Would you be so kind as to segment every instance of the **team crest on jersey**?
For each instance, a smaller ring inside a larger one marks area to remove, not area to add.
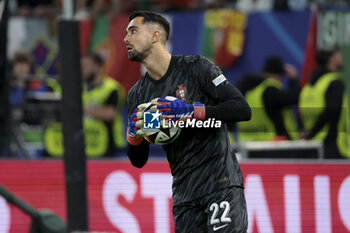
[[[179,85],[177,90],[176,91],[176,97],[180,98],[182,101],[186,101],[187,89],[185,86],[184,88],[182,83],[181,85]]]

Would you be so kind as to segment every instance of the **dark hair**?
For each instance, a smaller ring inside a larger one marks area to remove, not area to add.
[[[265,59],[265,61],[264,66],[262,70],[265,72],[266,72],[279,75],[283,75],[285,74],[285,70],[282,59],[278,56],[270,56]]]
[[[17,51],[14,55],[12,61],[12,65],[14,65],[18,63],[25,63],[29,65],[30,66],[32,62],[31,58],[30,58],[29,54],[23,51]]]
[[[102,65],[103,67],[104,61],[104,60],[101,55],[100,55],[97,53],[89,53],[83,56],[89,58],[95,63],[95,64],[101,67]]]
[[[331,49],[321,49],[317,50],[315,57],[316,61],[318,66],[323,67],[325,67],[327,64],[331,56],[339,50],[337,48],[333,48]]]
[[[129,22],[135,18],[138,17],[143,17],[142,23],[152,22],[153,23],[157,23],[161,26],[163,27],[166,32],[166,41],[168,40],[170,33],[170,25],[166,18],[161,15],[151,11],[134,11],[129,17]]]

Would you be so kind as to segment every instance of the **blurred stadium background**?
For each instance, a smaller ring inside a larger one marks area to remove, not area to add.
[[[141,0],[98,0],[92,1],[76,0],[74,17],[79,20],[80,50],[81,55],[91,52],[99,53],[104,59],[103,72],[120,83],[118,111],[122,124],[118,125],[123,135],[127,117],[124,103],[127,92],[145,70],[137,63],[129,62],[123,40],[129,13],[135,9],[160,11],[169,19],[172,29],[168,47],[172,54],[201,54],[209,58],[223,69],[226,77],[234,84],[247,73],[260,73],[266,56],[277,55],[297,68],[300,84],[304,86],[315,66],[314,54],[317,48],[337,47],[343,56],[345,68],[342,73],[349,95],[350,75],[350,1],[304,0],[197,0],[168,1]],[[8,13],[3,4],[5,0],[0,0],[1,29],[0,53],[0,184],[28,204],[37,209],[47,209],[63,220],[67,220],[66,192],[61,129],[54,124],[60,121],[61,96],[58,89],[61,81],[59,62],[58,22],[63,10],[63,2],[59,0],[37,1],[8,0]],[[249,233],[313,233],[335,233],[350,232],[350,163],[345,157],[340,160],[324,159],[323,142],[302,140],[287,141],[243,142],[237,143],[237,130],[233,127],[230,133],[233,147],[237,152],[245,179],[245,188],[249,217]],[[141,170],[131,166],[128,161],[122,139],[116,149],[107,156],[97,155],[88,156],[87,167],[88,223],[89,231],[136,233],[169,233],[174,231],[171,208],[171,173],[161,146],[152,146],[148,164]],[[30,231],[33,219],[0,196],[0,233],[21,233]],[[28,55],[31,61],[30,74],[25,83],[25,95],[20,98],[20,104],[10,95],[11,91],[13,58],[19,51]],[[85,142],[87,147],[95,148],[93,136]]]

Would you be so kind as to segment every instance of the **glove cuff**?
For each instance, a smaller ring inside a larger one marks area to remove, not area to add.
[[[206,111],[205,110],[205,105],[198,102],[194,102],[193,107],[194,105],[194,118],[198,120],[205,120]]]
[[[130,145],[137,146],[141,144],[143,140],[143,137],[138,137],[135,135],[132,137],[130,137],[129,131],[129,127],[127,130],[127,136],[126,134],[127,141]]]

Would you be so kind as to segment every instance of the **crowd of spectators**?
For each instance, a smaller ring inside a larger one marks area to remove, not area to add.
[[[325,158],[342,158],[347,156],[347,149],[338,143],[339,124],[345,124],[339,116],[342,109],[347,108],[342,101],[345,95],[344,82],[339,78],[337,73],[344,67],[342,57],[338,50],[320,50],[315,55],[317,63],[317,69],[311,75],[310,83],[301,92],[296,69],[293,65],[283,63],[282,58],[275,56],[267,57],[261,74],[249,74],[235,84],[246,99],[252,109],[253,116],[251,121],[237,124],[238,142],[255,141],[278,141],[306,139],[311,141],[315,136],[324,135],[317,138],[325,141]],[[82,57],[82,72],[84,84],[83,98],[84,102],[84,121],[94,121],[87,133],[89,148],[96,148],[95,132],[99,132],[97,137],[109,141],[107,146],[101,149],[101,153],[96,154],[93,150],[88,153],[90,157],[102,157],[114,155],[118,145],[121,150],[124,144],[123,140],[124,128],[121,119],[125,93],[118,83],[109,77],[103,76],[101,70],[104,61],[98,54],[93,54]],[[26,153],[23,143],[25,131],[19,126],[28,123],[28,115],[25,120],[23,112],[28,101],[28,94],[32,92],[43,92],[60,94],[60,84],[56,81],[50,84],[50,78],[44,82],[40,82],[30,75],[32,67],[30,55],[22,51],[18,51],[14,56],[11,63],[10,100],[12,107],[13,137],[22,151],[16,150],[16,155]],[[44,144],[46,155],[55,157],[62,156],[62,151],[56,154],[56,150],[61,141],[61,126],[57,127],[59,120],[47,116],[44,125],[44,138],[38,139],[49,144]],[[318,81],[327,78],[331,74],[335,76],[325,87],[327,91],[319,94]],[[319,105],[320,111],[307,112],[318,100],[326,98],[324,106]],[[287,77],[289,81],[289,89],[283,89],[282,84],[283,77]],[[299,106],[300,116],[293,113],[292,107]],[[331,126],[329,130],[323,130],[327,124]],[[107,131],[105,137],[101,137],[103,131]],[[310,124],[310,113],[314,118]],[[114,126],[121,129],[116,133]],[[43,123],[38,120],[34,125]],[[96,121],[99,125],[94,125]],[[104,130],[105,125],[108,130]]]
[[[305,0],[205,0],[183,0],[179,1],[171,0],[137,0],[133,1],[113,0],[77,0],[75,6],[75,16],[80,19],[90,19],[92,20],[100,14],[104,14],[110,19],[119,14],[129,13],[137,9],[161,11],[163,12],[177,10],[194,10],[212,8],[225,8],[227,7],[249,13],[249,12],[275,10],[302,10],[309,7],[313,4],[319,4],[323,6],[330,4],[333,6],[349,6],[350,0],[340,0],[336,1],[318,0],[309,1]],[[13,57],[11,61],[11,71],[10,90],[9,97],[13,110],[12,114],[16,120],[14,125],[19,125],[23,115],[23,106],[25,92],[33,90],[37,91],[57,92],[55,83],[42,83],[31,76],[34,72],[30,55],[22,51],[18,51]],[[63,0],[19,0],[15,1],[9,1],[10,8],[13,14],[28,17],[44,17],[50,15],[59,14],[62,9]],[[255,88],[268,78],[275,75],[279,83],[285,72],[292,82],[297,83],[296,78],[295,68],[291,67],[285,69],[275,70],[279,67],[283,66],[279,58],[274,60],[281,64],[277,65],[266,66],[259,78],[255,86],[249,89]],[[279,91],[282,97],[277,99],[273,93],[271,100],[276,100],[281,101],[284,95],[294,100],[280,105],[284,106],[297,104],[297,98],[292,97],[289,92],[284,93],[282,90],[273,90],[269,88],[273,91]],[[286,131],[285,129],[280,132],[277,132],[277,136],[282,136],[288,139],[293,138],[287,134],[282,134]],[[86,106],[85,111],[85,115],[94,115]],[[283,121],[281,114],[279,119],[272,119],[280,122]],[[242,94],[248,92],[243,85]],[[296,92],[298,96],[300,91],[297,84]],[[238,83],[239,90],[242,88],[242,83]],[[112,120],[108,120],[107,123],[111,125]],[[111,118],[115,119],[115,110],[114,114]],[[115,99],[111,102],[118,102]],[[265,77],[267,72],[269,77]],[[272,115],[277,116],[274,112]],[[93,66],[85,66],[89,68]],[[250,79],[249,85],[252,83]],[[17,132],[21,132],[18,128]],[[16,133],[15,136],[20,134]]]
[[[175,0],[134,0],[130,1],[120,0],[74,0],[76,17],[81,18],[88,18],[92,19],[101,13],[105,13],[108,18],[113,18],[113,16],[120,14],[129,13],[135,10],[149,10],[163,12],[178,10],[196,10],[212,8],[229,8],[238,10],[244,12],[266,11],[273,10],[303,10],[314,5],[322,6],[347,7],[350,5],[350,0],[266,0]],[[21,16],[45,16],[60,13],[62,10],[63,0],[17,0],[15,1],[9,1],[9,3],[12,13]]]

